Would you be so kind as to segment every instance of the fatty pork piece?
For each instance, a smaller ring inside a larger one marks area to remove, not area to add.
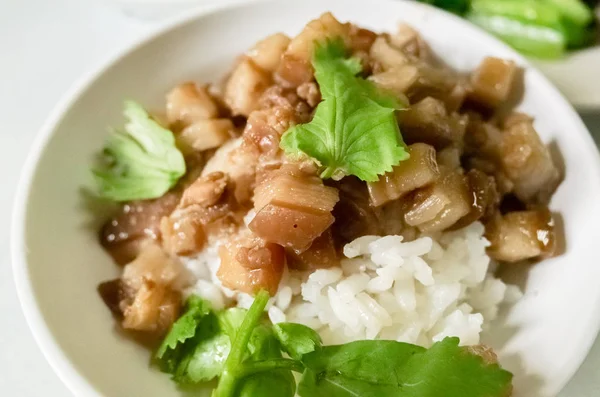
[[[455,113],[449,115],[443,102],[432,97],[428,97],[413,105],[404,111],[399,113],[400,128],[404,139],[408,144],[419,142],[426,143],[433,146],[438,150],[451,145],[460,145],[464,138],[466,127],[466,118]]]
[[[147,240],[156,240],[160,234],[160,223],[162,218],[170,214],[178,204],[181,193],[177,191],[172,191],[157,199],[130,202],[122,205],[119,212],[104,225],[100,232],[100,239],[103,246],[118,264],[123,265],[130,262],[138,255],[141,245]]]
[[[340,37],[348,42],[348,26],[343,24],[336,19],[332,14],[328,12],[322,15],[317,19],[310,21],[297,36],[292,39],[283,55],[276,73],[278,79],[286,86],[297,87],[304,83],[310,82],[313,78],[313,70],[311,63],[315,42],[334,37]]]
[[[405,215],[405,221],[408,225],[417,227],[421,232],[428,233],[442,231],[447,229],[453,225],[470,212],[472,205],[472,199],[466,177],[457,170],[449,171],[443,169],[442,176],[435,182],[427,187],[417,190],[412,198],[412,203]]]
[[[381,176],[377,182],[371,182],[367,183],[369,193],[372,205],[377,207],[397,199],[414,190],[425,186],[436,180],[440,175],[436,159],[436,151],[432,146],[422,143],[416,143],[409,146],[408,149],[410,156],[407,160],[401,162],[389,172]]]
[[[492,57],[487,57],[471,75],[471,89],[468,97],[474,102],[488,109],[494,109],[502,105],[508,101],[512,93],[518,73],[518,68],[514,62]]]
[[[421,62],[417,63],[411,63],[409,62],[389,68],[374,74],[368,78],[379,86],[398,95],[407,97],[411,103],[416,103],[429,96],[447,102],[451,107],[453,111],[457,110],[460,106],[466,95],[466,89],[463,88],[462,98],[458,98],[459,91],[452,92],[459,83],[464,84],[449,69],[437,68]]]
[[[145,332],[158,337],[165,334],[177,318],[181,309],[182,299],[181,290],[190,284],[190,276],[178,259],[165,253],[157,243],[150,242],[145,244],[136,259],[126,266],[120,279],[101,284],[99,290],[107,305],[117,314],[122,317],[122,326],[126,329]]]
[[[199,121],[206,120],[218,117],[218,108],[205,87],[198,87],[192,82],[187,82],[179,85],[172,89],[166,96],[166,112],[168,122],[172,125],[179,124],[182,126],[187,126]]]
[[[335,222],[332,228],[334,239],[338,248],[350,242],[359,237],[366,235],[382,235],[382,224],[380,221],[381,208],[372,206],[370,201],[369,194],[366,183],[353,176],[348,176],[337,182],[332,182],[332,185],[339,190],[339,201],[335,206],[333,213],[335,218]]]
[[[508,177],[514,184],[514,193],[522,202],[547,203],[560,181],[560,176],[547,147],[542,142],[533,125],[533,120],[525,115],[516,113],[505,119],[500,148],[503,169]]]
[[[202,172],[202,176],[206,176],[211,173],[216,172],[221,172],[228,175],[234,187],[234,195],[235,199],[241,206],[249,203],[252,196],[255,185],[256,175],[256,168],[258,164],[260,153],[254,146],[249,144],[242,138],[237,138],[229,141],[219,148],[208,161]]]
[[[179,205],[171,215],[162,219],[161,228],[163,247],[169,252],[176,255],[190,255],[198,252],[203,248],[208,236],[227,233],[233,230],[236,224],[241,222],[237,204],[231,191],[230,180],[227,175],[221,172],[214,172],[198,178],[184,191]]]
[[[218,118],[219,112],[217,105],[210,95],[205,87],[197,87],[194,83],[188,82],[177,86],[168,93],[166,99],[167,119],[170,125],[176,132],[176,141],[178,147],[185,155],[218,147],[228,140],[234,133],[235,128],[231,120],[224,118]]]
[[[254,294],[263,289],[267,290],[271,296],[275,295],[285,267],[285,249],[279,245],[268,242],[251,234],[240,238],[219,247],[220,266],[217,272],[217,276],[223,285],[227,288],[249,294]]]
[[[406,54],[415,58],[425,60],[430,60],[431,56],[431,50],[428,45],[418,32],[411,26],[405,23],[399,23],[397,32],[389,37],[391,42],[396,48],[401,50]]]
[[[487,253],[494,259],[505,262],[517,262],[528,259],[552,256],[555,250],[556,241],[553,217],[547,209],[534,210],[510,212],[504,215],[498,215],[491,221],[486,224],[486,237],[491,243]]]
[[[278,170],[271,171],[258,185],[255,190],[254,205],[256,215],[249,225],[250,229],[258,236],[270,242],[301,252],[309,248],[312,242],[333,224],[334,218],[331,212],[339,198],[337,189],[325,186],[320,178],[314,175],[305,173],[301,169],[285,168]]]
[[[255,148],[262,155],[272,158],[281,153],[279,146],[281,136],[288,130],[288,128],[299,121],[297,114],[290,101],[280,96],[278,103],[270,107],[253,111],[249,117],[242,136],[245,144]],[[271,87],[275,89],[281,87]],[[274,95],[271,95],[272,100]]]
[[[369,51],[369,55],[373,64],[373,69],[379,74],[385,75],[386,72],[391,72],[392,74],[387,76],[396,76],[397,79],[401,81],[405,81],[400,73],[396,73],[395,70],[402,70],[403,67],[409,64],[410,60],[402,51],[390,44],[390,40],[384,35],[379,35],[374,41]],[[393,85],[397,88],[401,86],[406,88],[408,84],[402,84],[396,83]],[[404,89],[400,92],[405,93]]]
[[[247,52],[247,56],[260,68],[265,71],[273,74],[277,69],[281,61],[282,56],[289,44],[291,40],[288,36],[282,33],[276,33],[265,38],[256,43],[254,47]]]
[[[309,22],[297,36],[293,38],[283,55],[276,73],[276,79],[284,85],[290,87],[298,87],[313,80],[313,69],[311,63],[315,43],[332,38],[341,38],[347,47],[351,49],[354,55],[367,54],[377,35],[371,31],[357,27],[349,23],[343,24],[336,19],[330,12],[323,14],[318,18]]]
[[[500,203],[500,196],[497,190],[495,178],[484,173],[476,169],[473,169],[466,173],[466,178],[471,196],[471,207],[469,212],[456,223],[452,227],[452,229],[458,229],[465,227],[478,220],[486,221],[497,211]]]
[[[298,253],[291,249],[286,250],[288,267],[292,269],[304,271],[308,270],[313,271],[317,269],[330,268],[339,265],[340,261],[336,249],[331,229],[327,229],[325,232],[315,239],[306,251]]]
[[[226,83],[224,93],[224,100],[234,116],[241,116],[248,117],[252,111],[257,109],[260,97],[271,84],[271,78],[268,72],[261,69],[250,58],[242,58],[233,71],[231,75]]]

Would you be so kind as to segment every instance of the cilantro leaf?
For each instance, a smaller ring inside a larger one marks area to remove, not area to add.
[[[280,145],[287,155],[293,157],[308,156],[314,159],[322,168],[321,177],[339,179],[346,175],[354,175],[365,181],[377,181],[379,175],[391,171],[393,167],[409,156],[401,137],[394,111],[402,106],[397,99],[380,90],[371,82],[356,76],[361,70],[360,62],[354,58],[346,59],[346,49],[340,39],[317,44],[314,52],[313,65],[323,100],[317,107],[312,122],[291,127],[282,137]]]
[[[223,331],[228,335],[231,340],[234,340],[236,336],[237,330],[241,325],[248,310],[234,307],[225,310],[217,314],[220,326]]]
[[[427,349],[409,344],[391,341],[361,341],[339,346],[329,346],[304,356],[302,360],[306,368],[298,390],[300,396],[331,397],[362,396],[397,397],[506,397],[510,394],[512,374],[502,369],[496,364],[488,364],[480,357],[458,346],[459,342],[458,338],[447,338]]]
[[[257,396],[268,397],[294,397],[296,389],[296,382],[290,370],[274,370],[257,373],[247,377],[241,381],[238,390],[239,397],[253,397]],[[257,361],[282,358],[281,350],[281,346],[270,326],[262,324],[255,328],[249,340],[248,347],[251,353],[250,360]]]
[[[185,162],[182,153],[175,147],[175,139],[171,131],[163,127],[151,118],[142,106],[132,101],[126,101],[124,105],[124,114],[127,121],[122,130],[112,130],[103,152],[105,162],[92,170],[98,189],[99,194],[104,198],[115,201],[125,201],[158,198],[167,192],[186,172]]]
[[[281,323],[273,325],[273,330],[277,338],[281,344],[283,350],[296,360],[301,360],[302,356],[320,348],[322,344],[321,338],[317,332],[310,328],[301,324],[289,323]]]
[[[203,319],[211,313],[210,305],[202,299],[193,295],[187,300],[184,313],[173,325],[156,352],[155,357],[159,362],[162,370],[170,373],[174,372],[185,351],[184,346],[185,342],[194,337]]]
[[[187,350],[173,373],[173,380],[179,384],[195,384],[212,380],[221,374],[226,359],[229,353],[231,347],[230,338],[219,329],[217,317],[212,313],[202,321],[202,326],[197,334],[189,344],[191,348]]]

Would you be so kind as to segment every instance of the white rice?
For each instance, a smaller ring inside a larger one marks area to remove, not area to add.
[[[447,336],[459,336],[462,345],[479,344],[481,331],[497,316],[500,304],[517,301],[521,294],[517,287],[507,285],[489,273],[490,259],[484,252],[489,243],[483,236],[484,226],[477,222],[461,230],[441,234],[437,239],[422,237],[410,242],[403,242],[401,236],[364,236],[346,245],[343,251],[345,256],[339,268],[321,269],[309,274],[285,272],[276,295],[270,301],[267,307],[269,317],[273,323],[288,321],[302,323],[317,330],[326,344],[335,344],[364,339],[392,339],[427,346]],[[211,301],[217,309],[236,301],[238,306],[248,308],[254,299],[246,294],[234,292],[222,287],[215,275],[219,262],[216,247],[210,247],[197,257],[185,260],[188,267],[198,279],[197,284],[189,291]]]

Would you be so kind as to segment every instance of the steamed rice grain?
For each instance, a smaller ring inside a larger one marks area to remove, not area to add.
[[[317,330],[326,344],[338,344],[361,339],[390,339],[427,346],[448,336],[458,336],[464,346],[478,344],[483,327],[497,316],[499,306],[506,302],[513,302],[521,296],[518,288],[506,285],[490,273],[490,260],[485,251],[489,243],[483,236],[484,226],[477,222],[461,230],[445,233],[435,237],[424,236],[410,242],[403,242],[402,236],[363,236],[346,245],[343,250],[345,256],[339,268],[319,269],[310,274],[289,272],[284,273],[278,292],[270,301],[267,307],[269,317],[273,323],[288,321],[301,323]],[[194,274],[201,278],[192,291],[219,307],[235,303],[240,307],[248,308],[254,299],[247,294],[235,293],[222,287],[215,275],[219,260],[215,249],[210,249],[195,259],[187,259],[186,264]]]

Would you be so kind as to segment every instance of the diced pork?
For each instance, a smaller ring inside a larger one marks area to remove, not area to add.
[[[168,121],[170,124],[181,123],[184,127],[198,121],[214,118],[218,116],[218,108],[205,87],[197,87],[193,82],[187,82],[177,86],[167,94],[167,103],[166,107]]]
[[[249,59],[246,58],[241,60],[232,73],[225,86],[224,97],[225,102],[232,112],[234,116],[239,115],[248,117],[252,111],[257,109],[260,97],[271,84],[271,79],[268,73],[258,67]]]

